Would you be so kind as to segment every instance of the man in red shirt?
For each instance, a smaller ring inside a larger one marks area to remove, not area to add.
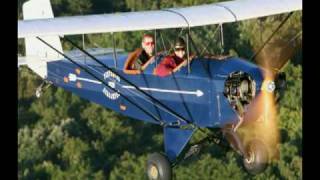
[[[181,38],[179,38],[175,44],[174,53],[173,55],[166,56],[162,61],[156,68],[154,72],[157,75],[161,77],[164,77],[169,75],[172,74],[172,73],[177,66],[184,62],[185,50],[185,43],[183,39]]]

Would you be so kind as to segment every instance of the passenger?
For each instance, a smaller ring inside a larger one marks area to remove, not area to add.
[[[144,64],[153,56],[155,44],[154,45],[154,40],[152,35],[148,34],[146,34],[145,36],[144,34],[142,41],[141,46],[142,44],[142,49],[140,48],[136,49],[134,53],[137,53],[138,57],[135,61],[136,62],[132,63],[131,69],[140,70],[142,69],[143,64]]]
[[[177,66],[184,62],[185,50],[185,42],[182,38],[178,38],[178,39],[175,44],[174,50],[174,54],[172,55],[166,56],[162,61],[156,68],[154,73],[159,76],[162,77],[164,77],[170,75]]]

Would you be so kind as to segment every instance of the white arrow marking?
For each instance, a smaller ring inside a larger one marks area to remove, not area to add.
[[[161,89],[153,88],[139,87],[139,89],[147,91],[165,92],[170,93],[185,94],[192,94],[197,96],[200,97],[204,94],[201,90],[191,91],[187,91],[173,90]],[[122,86],[123,88],[132,89],[136,89],[135,87],[131,86]]]
[[[77,75],[75,74],[70,73],[68,77],[70,81],[74,81],[79,80],[83,81],[90,82],[98,84],[103,84],[101,82],[85,78],[77,77]]]
[[[138,87],[142,90],[149,91],[162,92],[173,93],[182,94],[186,94],[197,95],[195,96],[199,97],[203,96],[204,93],[200,90],[192,91],[186,91],[174,90],[160,89],[154,88]],[[68,77],[70,81],[82,80],[83,81],[90,82],[98,84],[102,84],[101,82],[90,79],[78,77],[77,76],[76,74],[69,73],[69,75]],[[115,83],[113,82],[108,82],[108,85],[114,88],[115,87]],[[135,87],[131,86],[122,86],[123,88],[132,89],[136,89]]]

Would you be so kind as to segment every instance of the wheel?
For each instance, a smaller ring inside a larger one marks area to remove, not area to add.
[[[147,166],[147,171],[148,179],[153,180],[170,180],[171,178],[172,171],[170,163],[167,158],[163,155],[159,153],[153,153],[148,157]]]
[[[262,141],[258,140],[251,140],[253,141],[249,142],[245,149],[246,154],[243,160],[244,166],[247,171],[251,174],[255,175],[260,173],[266,169],[268,163],[268,159],[269,160],[267,147]]]

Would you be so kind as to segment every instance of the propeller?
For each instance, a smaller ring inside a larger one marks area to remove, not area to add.
[[[285,74],[281,72],[283,68],[293,56],[300,45],[300,41],[287,41],[282,38],[271,38],[270,40],[263,48],[256,51],[257,53],[254,57],[257,64],[261,67],[263,71],[263,75],[264,79],[259,92],[249,105],[247,106],[247,110],[243,116],[244,122],[248,122],[250,130],[249,130],[247,135],[251,138],[258,138],[263,140],[270,150],[277,150],[272,152],[271,156],[278,158],[279,156],[279,152],[277,149],[277,145],[280,141],[276,104],[279,99],[279,95],[285,87]]]

